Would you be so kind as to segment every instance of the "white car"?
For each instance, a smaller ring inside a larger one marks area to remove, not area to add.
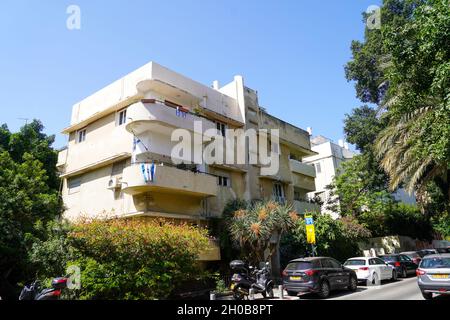
[[[374,285],[378,284],[383,280],[397,280],[397,273],[394,267],[388,264],[380,258],[374,257],[355,257],[347,260],[344,264],[345,267],[351,269],[355,271],[357,275],[358,281],[363,282],[367,285]]]

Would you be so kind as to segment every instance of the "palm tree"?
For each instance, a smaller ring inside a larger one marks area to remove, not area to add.
[[[375,146],[375,151],[380,160],[381,166],[390,177],[389,187],[392,191],[403,185],[409,193],[416,192],[419,202],[426,202],[426,187],[431,181],[435,181],[442,191],[447,200],[447,206],[450,198],[450,165],[446,159],[441,160],[436,158],[433,154],[428,154],[423,157],[423,146],[422,140],[425,133],[423,123],[437,117],[433,114],[440,108],[438,103],[430,98],[426,106],[419,107],[414,112],[410,112],[397,119],[391,119],[390,124],[381,132],[376,141]],[[448,124],[448,119],[443,118],[443,125]],[[418,156],[420,152],[422,155]]]
[[[281,204],[271,201],[266,202],[256,202],[247,209],[240,209],[235,211],[229,222],[228,226],[232,239],[241,249],[244,256],[250,263],[255,264],[264,261],[268,261],[275,251],[283,233],[293,227],[295,222],[298,218],[297,213],[289,205]]]

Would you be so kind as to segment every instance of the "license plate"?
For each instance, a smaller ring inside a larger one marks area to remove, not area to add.
[[[291,275],[290,280],[295,281],[300,281],[302,278],[299,276],[292,276]]]
[[[233,290],[235,286],[235,284],[231,284],[230,289]]]
[[[435,279],[448,279],[449,277],[449,275],[447,274],[435,274],[437,275],[432,275],[432,278]]]

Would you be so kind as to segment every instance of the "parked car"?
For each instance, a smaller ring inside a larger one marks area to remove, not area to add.
[[[283,285],[289,296],[295,296],[302,292],[316,293],[322,298],[327,298],[332,290],[341,289],[348,289],[354,292],[357,288],[357,276],[355,271],[344,266],[335,259],[328,257],[308,257],[291,260],[282,273],[283,281]]]
[[[450,253],[445,253],[443,254],[435,254],[424,257],[416,271],[418,284],[424,298],[428,300],[433,298],[433,293],[444,294],[450,294]]]
[[[407,252],[403,252],[399,253],[408,256],[412,261],[418,265],[419,265],[422,258],[418,252],[416,251],[408,251]]]
[[[450,253],[450,247],[446,247],[448,248],[436,248],[437,253],[442,253],[440,254],[445,253]]]
[[[432,254],[437,254],[438,252],[434,249],[421,249],[423,250],[419,250],[418,253],[422,258],[427,255]]]
[[[408,275],[415,274],[415,270],[417,269],[418,265],[413,262],[409,257],[403,254],[389,254],[385,255],[380,255],[379,257],[387,263],[395,267],[397,272],[400,277],[406,278]]]
[[[359,282],[362,282],[367,285],[373,284],[377,284],[383,280],[397,280],[397,272],[394,266],[387,263],[383,260],[379,258],[375,257],[355,257],[347,260],[344,264],[345,267],[350,269],[355,270],[357,277]]]

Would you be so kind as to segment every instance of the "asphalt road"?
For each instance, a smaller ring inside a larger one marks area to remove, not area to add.
[[[345,290],[332,292],[327,300],[424,300],[417,284],[417,279],[415,276],[404,279],[400,279],[394,282],[389,281],[383,282],[378,286],[358,286],[357,292],[350,292]],[[301,300],[306,299],[319,299],[311,294],[307,294],[300,297]],[[450,296],[436,296],[435,299],[441,299],[450,300]]]

